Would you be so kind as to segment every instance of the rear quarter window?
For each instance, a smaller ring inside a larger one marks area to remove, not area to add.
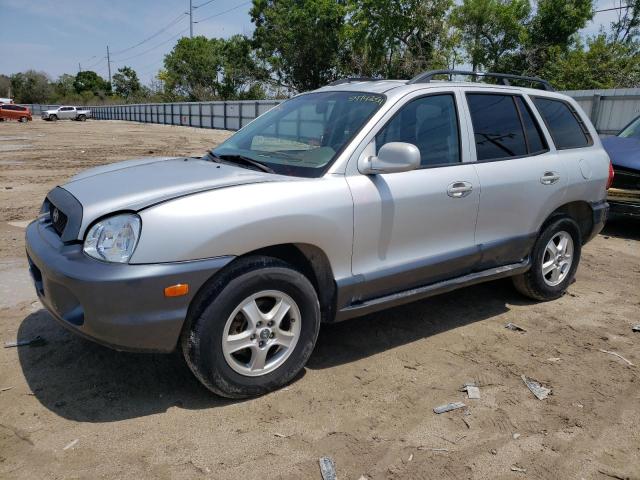
[[[561,100],[539,97],[534,97],[533,101],[549,130],[557,149],[568,149],[586,147],[592,145],[593,141],[586,127],[573,107],[569,104]]]

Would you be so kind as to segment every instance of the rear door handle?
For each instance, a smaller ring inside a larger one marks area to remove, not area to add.
[[[464,181],[458,181],[449,185],[447,189],[447,193],[449,197],[456,198],[460,198],[468,196],[472,192],[473,188],[472,184],[468,182]]]
[[[560,176],[558,173],[551,171],[546,171],[540,179],[540,182],[545,185],[550,185],[554,184],[560,180]]]

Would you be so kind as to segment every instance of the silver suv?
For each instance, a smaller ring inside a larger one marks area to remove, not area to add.
[[[573,100],[552,90],[544,80],[485,73],[497,83],[435,81],[443,72],[427,72],[409,81],[348,79],[286,101],[255,120],[201,158],[147,158],[104,166],[81,173],[48,194],[40,215],[27,229],[27,254],[36,289],[43,304],[62,325],[83,336],[119,350],[170,352],[180,346],[193,373],[214,393],[235,398],[263,394],[292,380],[311,356],[321,323],[340,321],[484,281],[511,276],[518,291],[541,302],[561,297],[574,278],[583,245],[601,230],[607,216],[606,187],[611,178],[610,162],[591,123]],[[511,87],[518,80],[543,87],[539,89]]]

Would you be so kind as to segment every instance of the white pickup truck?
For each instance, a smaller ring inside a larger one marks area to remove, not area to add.
[[[69,119],[73,120],[84,121],[91,116],[91,111],[87,109],[83,109],[79,107],[71,106],[61,106],[54,109],[47,110],[42,112],[41,116],[43,120],[57,121],[59,119]]]

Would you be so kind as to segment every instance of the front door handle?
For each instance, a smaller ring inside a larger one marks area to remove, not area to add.
[[[460,198],[468,196],[472,192],[473,188],[472,184],[468,182],[464,181],[458,181],[449,185],[447,189],[447,193],[449,197],[456,198]]]
[[[541,183],[545,185],[550,185],[554,184],[560,180],[560,176],[558,173],[551,171],[546,171],[540,179]]]

